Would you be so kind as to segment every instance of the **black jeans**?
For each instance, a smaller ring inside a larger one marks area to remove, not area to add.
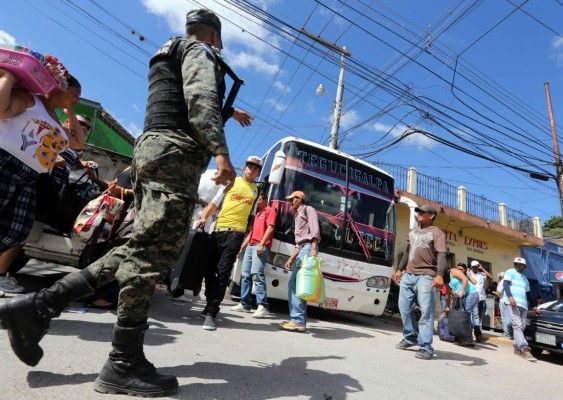
[[[219,260],[216,267],[208,270],[205,277],[205,283],[206,287],[205,294],[207,302],[204,312],[215,317],[220,311],[220,305],[224,297],[234,264],[237,255],[240,250],[244,237],[244,233],[233,231],[221,231],[213,233],[215,240]]]

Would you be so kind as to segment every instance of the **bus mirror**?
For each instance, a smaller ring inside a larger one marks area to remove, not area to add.
[[[286,163],[286,154],[282,151],[277,151],[275,154],[272,166],[269,175],[268,182],[271,184],[280,184],[281,182]]]

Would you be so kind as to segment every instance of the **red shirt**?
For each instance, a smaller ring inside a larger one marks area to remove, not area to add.
[[[249,244],[250,245],[258,245],[263,238],[269,225],[275,226],[277,215],[276,211],[270,206],[266,206],[262,211],[260,211],[256,214]],[[270,250],[273,238],[273,234],[265,244]]]

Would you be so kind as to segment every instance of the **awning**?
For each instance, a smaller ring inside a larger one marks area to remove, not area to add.
[[[534,279],[543,284],[559,282],[563,282],[563,247],[555,243],[546,240],[544,247],[527,247],[521,248],[521,254],[527,261],[527,267],[524,273],[525,276],[531,279]]]
[[[90,132],[85,139],[86,143],[112,152],[131,157],[133,153],[135,138],[101,106],[101,104],[90,100],[81,98],[78,103],[74,108],[75,113],[88,116],[92,122],[92,126]],[[66,116],[58,109],[61,120],[65,120]]]

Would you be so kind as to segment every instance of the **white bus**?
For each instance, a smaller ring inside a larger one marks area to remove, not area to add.
[[[388,296],[392,272],[395,236],[394,178],[372,165],[343,153],[312,142],[296,138],[284,138],[274,145],[263,158],[264,167],[259,181],[267,183],[263,189],[268,195],[269,203],[278,213],[273,243],[265,271],[268,298],[287,300],[290,272],[283,267],[294,248],[294,229],[292,208],[286,197],[297,189],[306,193],[306,203],[317,210],[322,233],[319,254],[322,258],[326,297],[323,307],[329,309],[354,312],[378,316],[383,313]],[[240,271],[235,277],[235,281],[239,282]]]

